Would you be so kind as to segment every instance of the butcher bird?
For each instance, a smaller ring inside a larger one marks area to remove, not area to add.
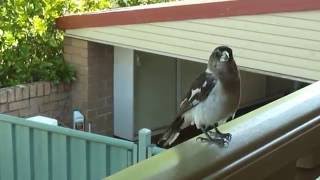
[[[223,133],[218,129],[218,125],[226,122],[229,118],[234,117],[240,102],[240,77],[238,68],[234,60],[232,49],[226,46],[220,46],[215,48],[209,58],[207,65],[207,69],[198,76],[192,83],[190,88],[180,104],[179,110],[172,123],[159,140],[158,144],[163,147],[170,146],[176,140],[179,135],[181,130],[189,126],[194,125],[204,133],[206,137],[199,137],[196,139],[205,142],[212,143],[224,146],[228,145],[231,140],[232,136],[230,133]]]

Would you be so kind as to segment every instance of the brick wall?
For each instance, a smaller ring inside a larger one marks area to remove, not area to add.
[[[70,95],[71,87],[70,85],[65,85],[63,84],[57,85],[47,82],[37,82],[35,83],[21,85],[5,88],[0,88],[0,113],[2,113],[22,117],[28,117],[37,115],[41,115],[54,118],[66,125],[70,125],[71,119]]]
[[[91,123],[92,131],[96,133],[107,135],[113,135],[113,47],[106,45],[73,38],[65,37],[64,44],[64,56],[66,61],[74,66],[77,72],[77,80],[73,83],[72,90],[72,106],[75,108],[79,108],[81,112],[85,115],[86,121],[86,128],[88,123]]]

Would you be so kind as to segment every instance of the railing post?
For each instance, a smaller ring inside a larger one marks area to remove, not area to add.
[[[139,129],[138,140],[138,158],[139,162],[146,159],[147,158],[147,154],[148,148],[151,144],[151,130],[144,128],[140,130]]]

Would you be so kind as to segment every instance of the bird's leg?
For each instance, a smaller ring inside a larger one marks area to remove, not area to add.
[[[211,137],[216,137],[216,131],[212,131],[212,130],[214,126],[207,126],[205,129]]]
[[[233,136],[229,133],[223,133],[216,127],[218,127],[218,123],[215,123],[214,128],[216,132],[216,136],[220,137],[221,138],[226,139],[229,143],[231,141],[232,137]]]
[[[218,144],[220,146],[227,146],[229,142],[227,139],[218,137],[219,138],[211,137],[208,132],[205,128],[201,127],[201,131],[207,136],[205,137],[197,137],[196,139],[197,141],[200,140],[200,142],[204,142]]]

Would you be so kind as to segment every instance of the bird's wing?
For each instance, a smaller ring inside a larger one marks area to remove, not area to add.
[[[178,113],[178,116],[182,115],[185,112],[197,105],[202,101],[206,99],[211,91],[215,86],[217,82],[217,79],[213,76],[215,75],[208,73],[204,72],[200,74],[197,79],[194,80],[190,88],[185,97],[180,104],[180,109]]]
[[[183,101],[182,101],[180,105],[180,109],[175,119],[170,126],[159,140],[158,145],[165,147],[171,145],[176,139],[179,135],[179,132],[184,125],[184,118],[182,118],[182,114],[195,106],[197,106],[199,103],[207,98],[211,91],[215,86],[217,82],[216,78],[211,74],[204,72],[199,75],[197,79],[193,81],[193,82]]]

